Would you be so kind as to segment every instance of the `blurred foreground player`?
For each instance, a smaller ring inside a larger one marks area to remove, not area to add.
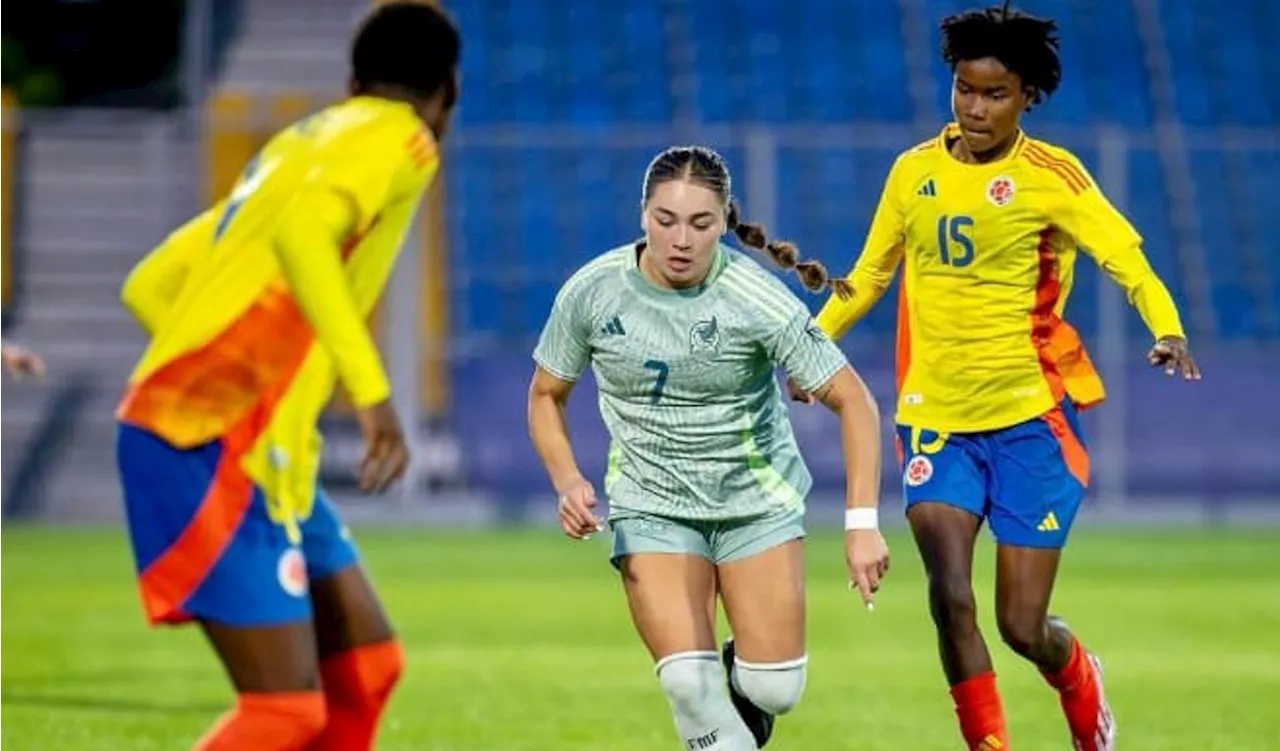
[[[655,157],[644,178],[642,209],[643,240],[607,252],[582,267],[562,286],[538,344],[528,406],[531,437],[560,498],[560,522],[566,535],[579,540],[600,529],[594,487],[579,471],[564,420],[565,405],[577,379],[591,365],[600,389],[600,408],[611,438],[609,470],[604,480],[613,540],[612,562],[620,572],[635,627],[651,655],[684,748],[706,751],[745,751],[765,746],[776,716],[790,711],[802,697],[807,675],[803,565],[804,505],[812,480],[797,447],[775,374],[778,364],[839,416],[846,464],[848,517],[854,522],[845,542],[850,575],[868,604],[889,566],[889,554],[877,525],[880,457],[879,418],[874,401],[839,349],[815,325],[807,307],[756,261],[720,243],[730,231],[746,246],[767,252],[778,265],[796,270],[810,289],[822,290],[831,283],[820,264],[800,261],[794,245],[767,241],[763,228],[741,222],[731,196],[729,171],[719,155],[703,147],[675,147]],[[718,594],[734,635],[717,655],[715,630]]]
[[[223,664],[239,697],[235,707],[195,747],[204,751],[255,750],[361,751],[372,747],[380,714],[403,667],[403,654],[342,525],[316,483],[321,443],[315,424],[339,380],[354,403],[366,445],[359,471],[361,489],[378,492],[402,474],[408,457],[383,365],[364,321],[384,286],[425,188],[437,170],[437,143],[446,131],[456,99],[460,40],[453,23],[430,5],[396,1],[376,7],[362,24],[352,45],[351,97],[279,132],[249,164],[228,198],[175,232],[134,270],[124,287],[123,300],[152,338],[118,409],[118,462],[145,610],[152,624],[198,621]]]
[[[1000,636],[1014,651],[1037,666],[1060,697],[1076,750],[1101,751],[1112,748],[1116,727],[1105,698],[1099,662],[1048,609],[1061,553],[1089,480],[1089,460],[1075,412],[1103,401],[1103,386],[1074,330],[1061,319],[1072,280],[1077,246],[1089,254],[1126,292],[1155,337],[1150,363],[1198,380],[1175,304],[1142,253],[1140,235],[1107,201],[1077,158],[1066,150],[1028,137],[1020,129],[1020,115],[1057,88],[1061,74],[1054,23],[1008,9],[1008,5],[951,16],[943,22],[943,56],[954,72],[953,107],[957,123],[898,158],[887,180],[865,247],[851,274],[852,298],[830,300],[817,319],[826,333],[838,338],[880,299],[905,258],[899,313],[897,434],[909,520],[929,577],[929,599],[944,667],[968,749],[1008,749],[1006,723],[988,651],[976,623],[971,571],[976,533],[987,519],[998,544],[996,606]]]

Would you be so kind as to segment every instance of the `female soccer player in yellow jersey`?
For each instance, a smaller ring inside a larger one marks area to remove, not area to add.
[[[456,103],[460,39],[452,21],[428,3],[394,2],[378,5],[362,23],[351,48],[351,97],[281,131],[253,159],[228,197],[174,233],[133,271],[123,289],[123,301],[150,335],[150,344],[132,375],[118,412],[118,463],[144,607],[152,624],[198,621],[239,694],[234,708],[195,745],[203,751],[360,751],[372,748],[380,714],[403,667],[403,654],[345,530],[316,484],[320,447],[316,421],[339,380],[354,401],[367,448],[360,467],[362,489],[379,490],[402,474],[408,457],[383,365],[364,321],[384,286],[412,218],[437,167],[437,147]]]
[[[950,16],[942,24],[944,58],[954,71],[953,108],[957,122],[898,158],[888,177],[863,251],[848,279],[853,295],[828,301],[817,321],[833,338],[842,335],[880,299],[900,264],[906,262],[899,309],[897,434],[908,517],[928,574],[930,606],[962,733],[970,749],[1008,749],[1009,739],[989,653],[976,624],[971,572],[975,536],[986,519],[997,541],[996,611],[1001,637],[1014,651],[1036,665],[1059,694],[1076,750],[1110,750],[1116,728],[1103,693],[1100,665],[1062,622],[1046,614],[1060,557],[1088,481],[1089,462],[1075,412],[1101,402],[1104,388],[1074,330],[1061,319],[1079,246],[1124,288],[1155,337],[1150,363],[1198,380],[1174,302],[1141,253],[1141,238],[1101,193],[1077,158],[1061,148],[1030,138],[1020,128],[1020,115],[1057,88],[1061,76],[1055,23],[1009,9],[1007,5]]]

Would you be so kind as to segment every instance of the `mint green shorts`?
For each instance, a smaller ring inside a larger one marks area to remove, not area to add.
[[[611,563],[620,568],[621,559],[629,555],[649,553],[699,555],[719,566],[755,555],[793,540],[805,538],[803,512],[785,509],[753,517],[721,521],[680,519],[628,510],[619,510],[610,516],[609,525],[613,535]]]

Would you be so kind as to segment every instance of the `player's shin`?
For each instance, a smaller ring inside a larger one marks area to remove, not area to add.
[[[243,693],[238,696],[235,708],[222,717],[194,746],[193,751],[239,751],[250,747],[259,751],[303,751],[326,725],[325,698],[317,691],[283,693]]]
[[[1073,738],[1074,746],[1078,751],[1110,751],[1114,745],[1116,726],[1104,692],[1100,662],[1068,631],[1071,646],[1070,655],[1064,667],[1056,671],[1043,673],[1047,682],[1059,692],[1061,705]],[[1066,630],[1066,626],[1056,619],[1051,619],[1051,628]]]
[[[710,650],[672,654],[660,660],[655,669],[661,685],[667,696],[678,732],[685,748],[691,751],[753,751],[757,746],[751,734],[734,708],[726,689],[726,678],[718,655]]]
[[[322,733],[307,747],[307,751],[370,751],[373,747],[380,717],[403,670],[404,656],[400,645],[395,639],[357,647],[328,658],[320,665],[329,720]]]
[[[964,681],[952,687],[951,692],[966,748],[972,751],[1001,751],[1008,748],[1009,742],[1006,720],[996,682],[995,672],[986,672]]]

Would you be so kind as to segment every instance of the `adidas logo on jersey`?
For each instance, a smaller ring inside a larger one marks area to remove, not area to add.
[[[1057,531],[1061,528],[1054,512],[1050,511],[1038,525],[1037,530],[1041,532],[1052,532]]]
[[[916,195],[924,197],[936,197],[937,194],[934,179],[930,178],[917,190]]]
[[[623,327],[619,316],[615,315],[602,327],[601,334],[612,335],[625,336],[626,333]]]

